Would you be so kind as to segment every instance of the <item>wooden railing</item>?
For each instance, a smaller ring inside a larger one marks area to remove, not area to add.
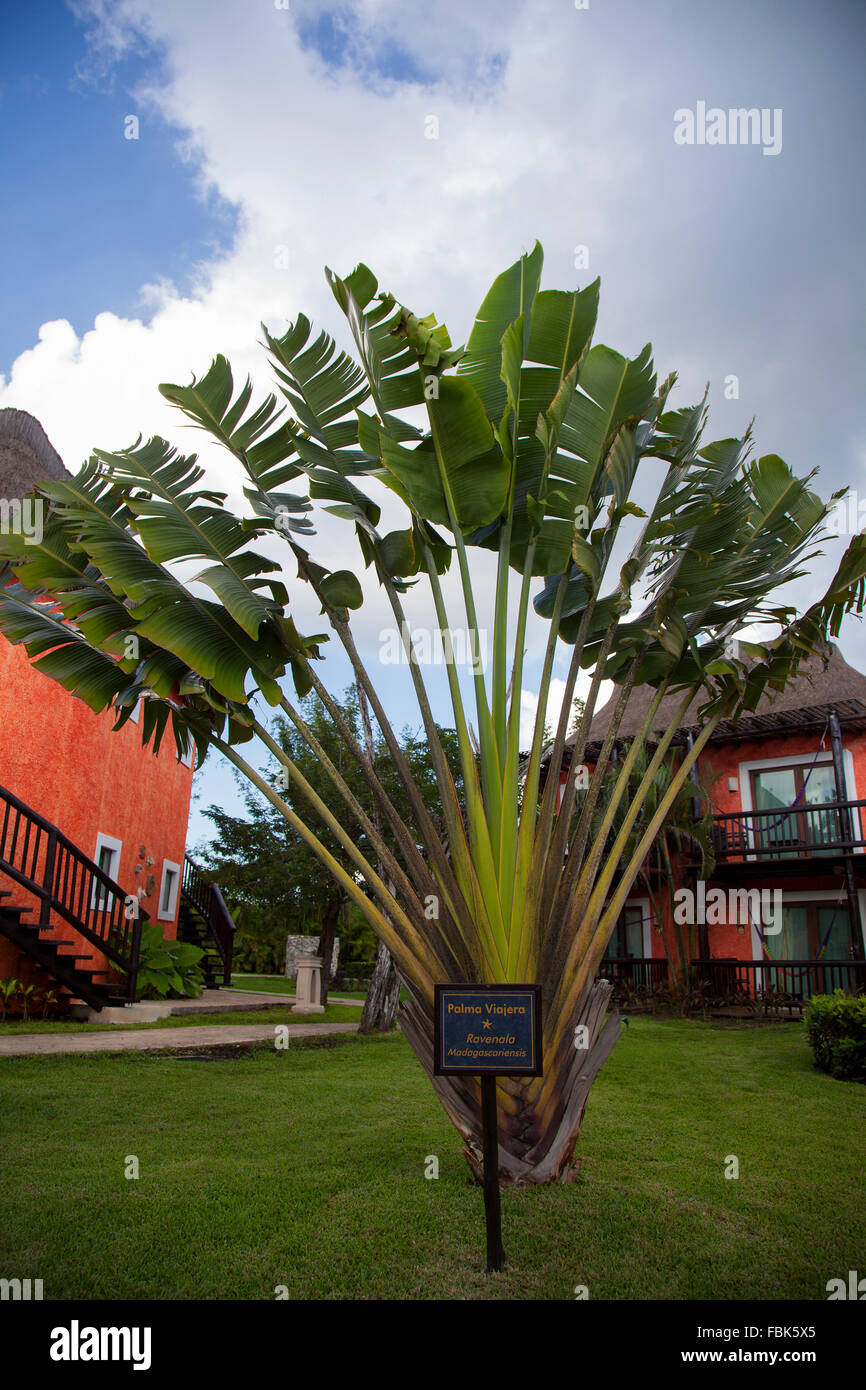
[[[797,806],[788,811],[776,809],[718,815],[713,817],[712,840],[716,862],[753,859],[758,861],[825,855],[829,853],[850,853],[866,849],[866,815],[863,810],[866,800]]]
[[[610,980],[615,988],[624,986],[635,991],[650,991],[665,982],[668,977],[668,964],[665,958],[615,957],[607,957],[601,961],[598,972],[598,978]]]
[[[833,993],[837,988],[852,994],[866,989],[866,960],[838,959],[769,961],[765,960],[706,959],[693,961],[692,965],[710,993],[727,1002],[763,1003],[768,1007],[795,1004],[801,1005],[815,994]]]
[[[55,912],[126,974],[125,983],[117,987],[117,996],[134,999],[142,928],[148,916],[140,909],[137,898],[127,896],[122,888],[51,823],[4,788],[0,787],[0,870],[39,901],[38,926],[48,928]]]
[[[198,865],[187,855],[185,859],[182,884],[182,892],[207,922],[211,936],[221,957],[227,974],[230,973],[234,937],[236,926],[218,886],[207,880]]]
[[[853,995],[866,990],[866,961],[859,959],[788,960],[784,961],[721,959],[693,960],[692,965],[700,996],[705,1003],[729,1006],[744,1005],[753,1013],[801,1010],[813,995],[833,993],[837,988]],[[668,963],[664,958],[608,957],[600,963],[597,978],[611,980],[615,995],[651,995],[668,981]]]

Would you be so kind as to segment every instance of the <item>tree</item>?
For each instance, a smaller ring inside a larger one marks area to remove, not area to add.
[[[410,997],[401,1012],[402,1029],[426,1070],[431,1072],[433,985],[438,981],[541,982],[545,1075],[498,1081],[500,1172],[511,1181],[545,1182],[567,1176],[589,1090],[619,1032],[596,968],[647,850],[717,723],[755,705],[765,687],[783,688],[800,662],[865,601],[866,535],[853,538],[826,592],[800,616],[779,595],[780,587],[811,570],[828,506],[775,454],[751,460],[751,436],[703,443],[707,399],[675,411],[668,407],[674,376],[657,385],[649,345],[631,359],[593,340],[599,283],[574,291],[540,290],[542,251],[538,245],[495,279],[462,350],[432,314],[422,319],[384,293],[366,265],[328,280],[355,342],[357,361],[300,314],[284,335],[263,334],[289,415],[273,394],[253,407],[251,382],[237,388],[223,356],[189,386],[163,385],[161,393],[230,454],[245,477],[250,516],[233,517],[196,463],[161,438],[93,456],[73,480],[42,485],[54,508],[38,547],[11,533],[1,540],[19,583],[0,598],[0,629],[26,646],[38,666],[98,709],[114,706],[121,724],[143,696],[142,737],[157,744],[170,722],[178,747],[215,748],[259,788],[329,871],[391,951]],[[423,720],[445,826],[437,827],[387,717],[382,698],[397,674],[386,670],[378,688],[353,637],[352,618],[365,594],[353,569],[329,570],[309,554],[314,503],[353,526],[364,564],[383,589]],[[406,823],[315,669],[326,634],[298,632],[280,563],[252,547],[258,538],[282,538],[351,664],[390,751],[412,812]],[[449,658],[446,668],[463,784],[459,793],[449,771],[401,595],[423,575]],[[560,766],[578,672],[591,671],[584,715],[560,809],[553,776],[539,793],[543,728],[555,658],[571,651],[550,765]],[[279,680],[290,670],[297,697],[315,689],[400,848],[394,853]],[[703,726],[635,846],[628,839],[682,714],[704,684]],[[534,733],[525,770],[520,767],[519,728],[529,603],[548,625]],[[253,691],[285,715],[328,773],[332,791],[326,803],[258,717]],[[474,1078],[434,1078],[476,1173],[481,1165],[479,1084]],[[614,713],[573,833],[575,779],[603,678],[617,685]],[[640,684],[654,689],[649,710],[607,795],[597,833],[591,827],[625,702]],[[682,699],[611,842],[609,836],[660,701],[670,691]],[[306,804],[303,816],[263,779],[240,750],[255,736],[271,751]],[[462,595],[464,644],[475,656],[464,692],[441,575],[454,561]],[[496,554],[496,593],[481,612],[469,560],[475,546]],[[382,536],[371,484],[384,485],[405,505],[405,525]],[[766,641],[740,645],[752,664],[724,654],[726,638],[753,622],[772,626]],[[608,581],[607,572],[624,525],[635,532],[627,559]],[[648,511],[632,499],[645,473],[658,481]],[[354,867],[348,872],[319,837],[318,826],[333,834]],[[490,632],[489,671],[479,657]]]
[[[345,891],[278,810],[244,779],[240,779],[247,815],[239,818],[214,805],[206,812],[219,832],[206,856],[220,886],[243,911],[251,936],[271,940],[274,922],[280,923],[283,954],[287,932],[320,936],[318,951],[325,963],[332,959],[338,926],[350,901]],[[356,763],[347,757],[343,739],[317,694],[313,692],[299,702],[299,713],[372,821],[378,815],[370,790]],[[336,703],[345,724],[357,741],[363,741],[380,780],[404,820],[409,812],[402,786],[380,732],[376,738],[353,687]],[[324,801],[333,789],[324,765],[292,724],[278,716],[273,722],[270,733],[306,781]],[[416,780],[428,786],[427,806],[434,818],[440,814],[435,797],[435,779],[424,740],[405,728],[399,737],[401,750]],[[303,811],[304,797],[273,756],[265,776],[268,785],[296,810]],[[326,829],[321,834],[322,843],[349,874],[354,864],[336,836]],[[455,777],[459,777],[453,731],[439,730],[439,735]],[[367,852],[364,826],[348,821],[356,845]],[[396,849],[392,831],[378,824],[386,843]],[[322,1002],[327,1002],[328,980],[323,965]],[[375,1027],[382,1029],[383,1021],[376,1016]]]

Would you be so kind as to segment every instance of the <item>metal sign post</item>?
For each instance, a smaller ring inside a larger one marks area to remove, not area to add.
[[[483,1147],[483,1184],[486,1231],[486,1272],[502,1270],[505,1258],[501,1230],[496,1089],[496,1076],[537,1076],[542,1074],[541,989],[539,985],[449,985],[435,985],[434,1033],[434,1075],[476,1075],[480,1076]]]

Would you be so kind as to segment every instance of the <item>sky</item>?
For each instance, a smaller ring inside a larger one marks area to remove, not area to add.
[[[863,56],[866,10],[860,0],[656,0],[441,0],[434,8],[405,0],[361,0],[335,5],[298,0],[1,0],[0,34],[0,403],[34,413],[71,472],[97,447],[115,450],[156,432],[200,454],[216,486],[241,499],[234,469],[158,395],[159,381],[187,382],[221,351],[265,393],[271,389],[259,324],[282,332],[301,310],[348,347],[343,321],[324,279],[326,264],[343,274],[363,259],[400,301],[447,322],[454,342],[466,341],[478,305],[494,276],[540,239],[545,249],[544,286],[573,289],[602,276],[597,339],[631,355],[651,340],[659,376],[679,372],[675,406],[694,403],[709,382],[709,439],[740,434],[754,417],[756,453],[780,453],[799,474],[818,468],[818,491],[851,487],[860,527],[866,522],[866,424],[863,417],[864,299]],[[208,804],[241,805],[231,774],[213,754],[196,778],[190,844],[209,837]],[[744,107],[766,113],[758,143],[713,143],[702,113]],[[374,657],[388,618],[381,596],[369,588],[357,624],[361,652]],[[536,701],[544,627],[531,624],[522,703],[526,746]],[[403,667],[385,684],[386,706],[396,726],[420,726]],[[327,518],[315,553],[335,569],[347,564],[348,527]],[[843,541],[833,542],[791,596],[807,604],[835,567]],[[862,628],[849,618],[839,641],[847,660],[866,669]],[[301,630],[319,630],[315,603],[293,585],[293,610]],[[332,651],[322,676],[338,692],[350,683],[349,665]],[[437,717],[449,721],[442,672],[429,672]],[[423,622],[424,604],[413,595],[409,617]]]

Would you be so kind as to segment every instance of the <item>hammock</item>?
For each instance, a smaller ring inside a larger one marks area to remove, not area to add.
[[[780,826],[789,818],[791,811],[795,810],[804,796],[809,781],[818,759],[824,749],[829,720],[825,725],[821,738],[819,747],[808,769],[806,776],[800,789],[793,801],[782,813],[778,819],[771,823],[763,823],[759,827],[751,826],[739,816],[731,816],[729,823],[737,823],[746,834],[751,830],[759,829],[762,836]]]
[[[844,894],[840,894],[836,901],[834,912],[820,948],[813,958],[813,963],[817,963],[823,956],[844,896]],[[783,961],[777,960],[770,951],[765,937],[759,924],[754,921],[751,912],[751,905],[747,901],[747,908],[750,923],[758,933],[764,952],[769,960],[778,965],[784,965]]]

